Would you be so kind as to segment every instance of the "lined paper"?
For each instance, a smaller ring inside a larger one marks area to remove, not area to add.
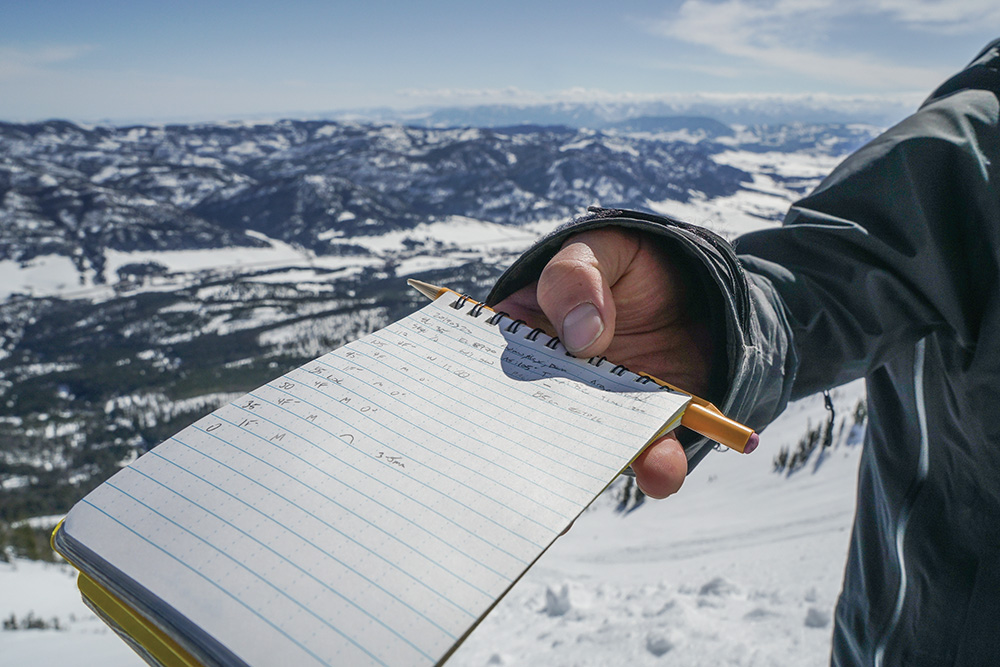
[[[137,583],[148,606],[165,605],[201,628],[248,664],[435,665],[662,427],[676,420],[688,400],[609,363],[574,359],[546,335],[448,293],[411,316],[300,367],[212,413],[143,456],[86,497],[69,515],[63,530]]]

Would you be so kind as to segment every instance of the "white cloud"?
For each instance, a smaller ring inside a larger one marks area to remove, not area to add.
[[[904,25],[926,31],[947,34],[971,33],[981,30],[984,25],[1000,25],[1000,4],[994,0],[954,0],[950,1],[932,0],[873,0],[862,5],[870,13],[882,12]]]
[[[654,33],[672,39],[709,48],[731,58],[748,61],[781,71],[821,77],[827,80],[872,89],[925,89],[941,81],[950,71],[945,67],[924,67],[890,62],[862,51],[857,45],[836,44],[829,33],[835,21],[847,18],[857,21],[884,19],[901,30],[916,29],[949,34],[981,29],[984,20],[1000,21],[1000,4],[993,0],[961,0],[954,2],[931,0],[721,0],[684,0],[674,14],[649,25]]]
[[[50,45],[26,49],[14,47],[0,46],[0,79],[36,75],[51,65],[75,60],[95,49],[90,45]]]

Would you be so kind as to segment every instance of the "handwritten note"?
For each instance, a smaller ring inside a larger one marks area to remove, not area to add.
[[[550,337],[450,294],[406,318],[319,358],[217,410],[153,450],[89,495],[67,518],[65,538],[96,554],[98,561],[123,573],[130,583],[117,593],[191,635],[198,650],[216,659],[268,664],[432,665],[438,663],[568,525],[664,426],[677,419],[688,398],[665,390],[605,361],[573,359]]]

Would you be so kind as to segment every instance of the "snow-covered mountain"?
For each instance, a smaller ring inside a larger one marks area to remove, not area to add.
[[[458,217],[507,226],[566,219],[592,203],[637,209],[664,200],[685,202],[693,197],[714,198],[735,194],[752,178],[746,171],[712,157],[725,150],[844,153],[872,136],[870,126],[790,125],[734,129],[706,118],[646,118],[618,123],[605,132],[556,127],[426,129],[396,125],[287,121],[277,123],[130,127],[84,127],[60,121],[26,125],[0,124],[0,259],[24,264],[41,257],[60,257],[72,263],[84,284],[115,282],[108,265],[108,253],[267,246],[258,234],[323,256],[364,254],[354,241]]]
[[[704,117],[633,116],[599,130],[552,126],[430,128],[387,123],[304,121],[89,128],[60,120],[26,125],[0,124],[0,550],[26,557],[43,549],[51,520],[121,466],[215,407],[288,369],[413,310],[422,301],[401,279],[411,275],[481,296],[502,270],[536,238],[592,204],[655,210],[705,225],[728,237],[778,223],[791,200],[811,189],[847,153],[876,134],[874,126],[815,124],[732,126]],[[533,664],[544,653],[546,664],[662,664],[812,664],[825,658],[829,643],[829,612],[836,590],[852,505],[851,488],[857,451],[851,413],[863,389],[855,387],[838,395],[839,428],[833,450],[814,452],[794,475],[772,473],[772,458],[825,416],[820,403],[802,404],[773,426],[751,463],[726,455],[709,458],[673,504],[646,503],[626,519],[615,508],[616,486],[527,575],[452,659],[455,664]],[[0,633],[0,666],[37,658],[133,665],[136,659],[80,607],[65,569],[19,559],[0,567],[0,615],[19,630]]]
[[[400,278],[415,275],[482,296],[502,269],[540,234],[594,204],[664,211],[730,235],[777,223],[791,200],[809,190],[846,153],[873,136],[875,127],[858,125],[727,126],[707,118],[637,118],[604,131],[541,126],[433,129],[398,125],[308,121],[90,128],[59,120],[28,125],[0,124],[0,522],[61,512],[120,466],[224,401],[413,309],[420,302]]]
[[[83,128],[63,121],[24,126],[0,125],[1,259],[23,262],[45,254],[69,257],[97,282],[113,279],[105,274],[105,254],[110,251],[191,249],[262,245],[246,232],[254,232],[325,255],[352,253],[351,238],[383,234],[458,215],[505,225],[566,217],[597,200],[632,207],[649,200],[686,199],[692,189],[714,196],[734,193],[747,174],[709,159],[704,148],[688,143],[615,137],[565,128],[466,129],[436,130],[403,127],[288,121],[270,124],[112,128]]]
[[[773,125],[787,123],[810,123],[819,124],[863,122],[887,126],[899,121],[914,110],[923,99],[918,95],[888,96],[878,95],[840,96],[824,95],[735,94],[731,95],[680,95],[658,98],[610,98],[606,96],[588,101],[582,100],[543,101],[526,99],[520,103],[468,104],[457,106],[415,108],[403,110],[379,108],[326,114],[330,118],[362,118],[436,127],[462,126],[497,127],[525,124],[558,125],[604,129],[616,123],[643,117],[708,117],[732,125]]]

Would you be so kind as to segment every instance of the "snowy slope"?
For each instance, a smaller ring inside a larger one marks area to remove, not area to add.
[[[605,494],[531,569],[460,648],[448,665],[460,666],[545,664],[549,665],[818,665],[828,663],[833,610],[838,594],[854,510],[854,489],[860,444],[848,444],[847,434],[820,457],[815,454],[805,467],[790,477],[772,473],[773,456],[782,445],[793,449],[802,432],[826,419],[819,397],[797,402],[763,434],[761,447],[752,456],[714,452],[688,479],[678,495],[661,502],[648,501],[626,517],[615,511],[615,499]],[[850,413],[864,388],[856,384],[835,392],[839,420]]]
[[[513,588],[450,659],[449,666],[515,665],[816,665],[828,662],[832,611],[838,592],[854,506],[853,492],[860,446],[849,436],[852,412],[864,389],[856,383],[834,393],[838,423],[846,418],[848,426],[831,448],[789,477],[772,472],[772,459],[782,446],[793,448],[807,428],[821,424],[826,414],[818,396],[792,405],[780,419],[764,432],[760,448],[751,456],[714,452],[689,478],[680,494],[663,502],[648,501],[626,516],[615,511],[620,482],[598,499]],[[61,629],[0,631],[0,666],[67,664],[133,667],[143,663],[81,605],[68,567],[16,560],[13,565],[0,563],[0,618],[58,618]]]
[[[0,665],[14,667],[69,665],[80,667],[108,667],[145,665],[134,652],[84,605],[76,588],[74,572],[68,565],[17,560],[10,564],[0,562],[0,619],[7,621],[13,616],[22,623],[30,614],[49,625],[55,617],[61,629],[0,630]]]

